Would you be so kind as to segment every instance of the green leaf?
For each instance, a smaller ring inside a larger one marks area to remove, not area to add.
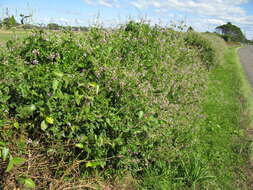
[[[108,51],[109,53],[114,49],[112,47],[108,47]]]
[[[6,169],[6,172],[8,172],[12,169],[14,165],[12,156],[10,156],[10,159]]]
[[[48,127],[45,121],[43,120],[41,123],[41,128],[44,132]]]
[[[63,78],[64,74],[60,72],[53,72],[54,75],[61,78],[62,76]]]
[[[96,88],[96,94],[100,93],[99,92],[99,85],[97,85]]]
[[[27,106],[28,111],[30,112],[34,112],[36,110],[36,106],[34,104],[30,104],[32,105]]]
[[[64,87],[67,88],[70,82],[70,78],[69,78],[65,76],[63,78],[64,83]]]
[[[87,167],[94,167],[92,168],[99,166],[103,167],[107,164],[106,163],[105,161],[95,161],[93,162],[88,162],[84,165]]]
[[[26,83],[22,83],[18,86],[21,91],[21,93],[23,97],[27,97],[29,94],[29,88],[27,84]]]
[[[57,90],[59,83],[59,81],[57,80],[53,80],[53,91],[55,92]]]
[[[92,87],[96,87],[97,85],[97,83],[95,82],[91,82],[88,84]]]
[[[4,124],[3,120],[0,120],[0,127],[3,127]]]
[[[25,117],[31,116],[36,109],[36,106],[34,104],[30,104],[32,105],[21,106],[17,108],[18,115],[21,117],[27,118]]]
[[[26,159],[18,157],[13,158],[10,154],[10,157],[9,162],[7,167],[6,172],[9,172],[14,166],[15,165],[19,166],[20,165],[24,164],[26,161]]]
[[[92,152],[90,148],[86,147],[85,146],[85,151],[90,154]]]
[[[2,103],[7,103],[7,102],[10,98],[12,96],[2,95],[1,94],[0,101]]]
[[[138,115],[140,120],[142,117],[143,119],[144,112],[142,111],[140,111]]]
[[[106,118],[106,123],[109,125],[111,125],[110,119],[108,118]]]
[[[1,141],[0,142],[0,146],[4,147],[6,144],[5,142]]]
[[[19,166],[17,165],[21,165],[25,163],[26,161],[26,159],[19,157],[15,157],[11,160],[13,160],[13,164]]]
[[[83,149],[84,147],[85,146],[81,143],[79,143],[75,145],[77,148]]]
[[[34,182],[31,178],[26,178],[24,181],[24,186],[27,188],[35,188],[36,186]]]
[[[93,167],[93,163],[92,162],[88,162],[84,165],[87,167]]]
[[[14,126],[16,129],[19,129],[19,124],[20,123],[16,122],[15,121]]]
[[[53,154],[57,152],[55,149],[51,148],[47,150],[47,154]]]
[[[79,142],[86,142],[88,139],[88,137],[84,135],[81,135],[79,138]]]
[[[54,123],[54,119],[51,117],[46,117],[45,121],[50,124],[53,124]]]
[[[89,85],[90,86],[96,89],[96,94],[98,94],[99,90],[99,85],[95,82],[90,82]]]
[[[79,106],[84,95],[79,95],[78,91],[77,90],[76,92],[74,92],[76,104]]]
[[[9,149],[5,147],[2,149],[2,157],[3,161],[6,161],[7,157],[9,153]]]

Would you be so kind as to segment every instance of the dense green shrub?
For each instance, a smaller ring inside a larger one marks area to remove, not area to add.
[[[185,39],[186,43],[191,46],[196,47],[200,52],[200,56],[202,60],[206,65],[208,69],[211,67],[221,63],[223,59],[224,51],[226,48],[225,42],[221,38],[214,34],[202,34],[192,31],[188,32],[187,33]]]
[[[234,25],[230,22],[226,23],[228,24],[224,24],[219,26],[215,28],[216,33],[220,34],[224,40],[228,41],[237,42],[245,43],[247,40],[245,36],[241,30],[241,28],[235,25]]]
[[[202,118],[200,104],[202,100],[207,78],[207,67],[217,64],[215,57],[217,53],[209,41],[195,33],[186,34],[167,29],[132,22],[117,30],[109,31],[98,28],[92,28],[84,34],[76,34],[69,32],[56,33],[37,31],[23,40],[8,42],[6,51],[0,54],[0,116],[4,122],[13,125],[18,122],[22,129],[28,133],[30,139],[39,139],[45,143],[50,141],[71,142],[72,155],[87,161],[85,167],[112,167],[116,169],[129,169],[133,172],[141,171],[152,166],[160,161],[175,167],[178,173],[172,174],[184,179],[185,175],[180,157],[185,154],[191,154],[190,148],[195,142],[195,133],[199,128]]]

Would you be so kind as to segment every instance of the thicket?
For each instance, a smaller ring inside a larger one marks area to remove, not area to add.
[[[223,40],[221,40],[221,38],[214,34],[207,34],[205,33],[200,35],[200,34],[193,31],[189,31],[186,36],[186,40],[185,40],[187,44],[192,46],[196,48],[196,51],[200,54],[198,54],[201,59],[202,62],[206,64],[207,68],[210,69],[215,66],[222,64],[224,60],[225,45]]]
[[[71,174],[67,179],[64,171],[59,171],[55,167],[60,161],[64,161],[65,166],[73,167],[72,163],[79,163],[73,168],[83,175],[90,174],[95,171],[102,171],[107,175],[123,175],[129,172],[134,176],[144,176],[149,169],[161,173],[166,168],[169,177],[168,182],[176,188],[202,186],[209,177],[205,164],[198,160],[198,153],[194,151],[194,147],[198,141],[197,135],[204,118],[201,105],[208,79],[208,69],[220,63],[221,51],[217,50],[217,45],[224,50],[225,46],[221,39],[192,32],[185,33],[158,27],[151,27],[146,24],[131,22],[117,30],[110,31],[98,28],[91,28],[88,32],[81,34],[75,34],[68,31],[60,33],[47,32],[39,30],[22,40],[13,40],[8,42],[5,49],[0,52],[0,137],[2,150],[10,150],[10,155],[1,160],[1,167],[6,168],[9,162],[16,156],[23,157],[29,162],[29,152],[38,150],[51,161],[49,166],[51,178],[66,180],[71,180]],[[39,188],[44,188],[55,181],[39,176],[33,179]],[[31,176],[25,164],[21,170],[26,172],[25,176]],[[8,173],[2,171],[7,180]],[[38,164],[37,171],[43,171]]]

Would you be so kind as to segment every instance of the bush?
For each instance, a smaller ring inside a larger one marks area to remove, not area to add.
[[[52,142],[65,143],[66,159],[80,159],[86,162],[85,167],[99,168],[103,167],[114,168],[113,172],[129,170],[133,173],[140,172],[155,165],[161,161],[166,165],[170,163],[176,171],[175,176],[182,177],[182,162],[178,160],[182,155],[189,154],[189,150],[195,142],[195,134],[202,120],[200,104],[202,100],[207,78],[207,69],[218,62],[215,57],[219,53],[214,50],[211,42],[206,40],[206,36],[193,33],[186,34],[158,27],[151,27],[145,24],[131,22],[118,30],[108,31],[98,28],[92,28],[84,34],[75,34],[68,31],[60,33],[37,31],[23,40],[7,42],[7,48],[0,56],[1,61],[0,68],[0,116],[4,122],[12,126],[20,126],[17,130],[21,130],[32,140],[39,140],[47,146]]]
[[[211,67],[216,65],[222,63],[223,59],[224,51],[226,49],[226,45],[224,41],[218,36],[214,34],[202,34],[192,31],[194,32],[187,32],[187,34],[185,40],[187,44],[194,47],[200,51],[200,56],[202,60],[206,65],[209,70]]]

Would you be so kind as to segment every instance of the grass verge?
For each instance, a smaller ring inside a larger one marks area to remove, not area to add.
[[[247,184],[247,189],[252,189],[253,187],[253,176],[252,172],[253,164],[253,116],[253,92],[252,87],[246,76],[247,76],[241,64],[238,56],[236,56],[237,67],[237,71],[239,76],[241,80],[241,87],[240,85],[241,94],[243,97],[242,107],[243,107],[242,119],[243,123],[242,127],[244,128],[244,143],[242,144],[243,148],[243,156],[245,160],[244,167],[243,165],[243,170],[246,176],[247,181],[246,186]]]
[[[236,52],[237,48],[235,47],[229,47],[225,54],[225,64],[211,71],[210,76],[210,82],[208,90],[206,93],[206,100],[204,106],[204,111],[207,116],[205,127],[203,127],[200,133],[200,138],[202,142],[200,146],[203,151],[202,153],[206,160],[210,168],[212,175],[215,176],[214,184],[219,185],[215,188],[224,189],[247,189],[248,185],[247,175],[245,172],[245,163],[247,162],[249,153],[249,142],[246,134],[248,126],[250,126],[252,113],[252,91],[241,66]]]

